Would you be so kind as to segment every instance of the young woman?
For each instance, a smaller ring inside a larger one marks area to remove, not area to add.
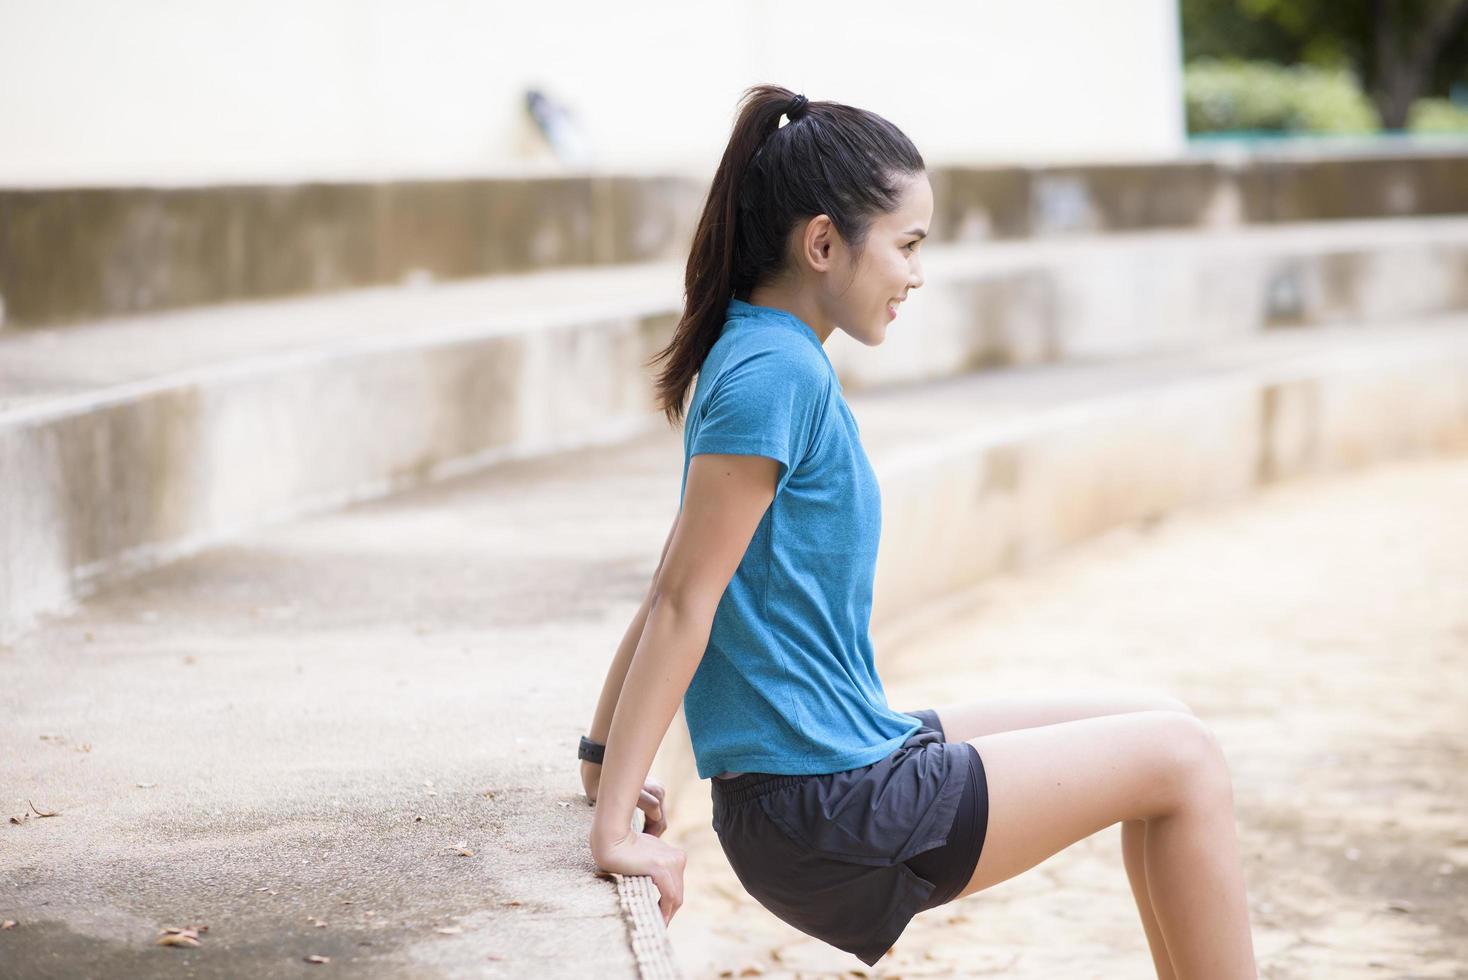
[[[701,778],[711,778],[715,829],[732,867],[750,894],[789,924],[875,965],[916,913],[988,888],[1104,828],[1120,822],[1123,860],[1159,977],[1256,978],[1226,759],[1211,731],[1178,700],[1158,694],[995,697],[906,713],[890,709],[875,671],[868,629],[881,514],[878,485],[823,344],[836,329],[871,347],[882,343],[909,291],[923,285],[920,250],[933,215],[933,197],[920,153],[895,126],[873,113],[766,85],[748,89],[697,229],[686,271],[686,303],[658,381],[663,407],[674,424],[698,375],[686,419],[682,501],[649,591],[611,666],[582,755],[583,784],[597,807],[589,844],[602,870],[653,877],[667,921],[683,903],[684,852],[663,841],[662,787],[647,774],[681,699]],[[637,807],[647,816],[642,833],[631,829]]]

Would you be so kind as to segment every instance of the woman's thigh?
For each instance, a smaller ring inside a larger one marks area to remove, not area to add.
[[[988,819],[979,861],[963,896],[1013,877],[1066,847],[1116,823],[1170,815],[1185,806],[1232,806],[1232,788],[1221,748],[1211,730],[1192,714],[1171,710],[1142,710],[998,732],[969,739],[983,761],[989,801]]]
[[[1191,713],[1191,709],[1182,701],[1163,692],[1148,688],[1138,687],[1106,690],[1020,692],[983,698],[934,707],[947,742],[968,741],[984,735],[1101,716],[1153,710],[1166,710]]]

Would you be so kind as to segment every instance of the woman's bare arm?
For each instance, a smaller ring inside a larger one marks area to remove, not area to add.
[[[691,458],[682,511],[668,545],[642,634],[632,656],[609,729],[591,840],[593,857],[602,869],[625,874],[652,874],[663,896],[664,915],[670,918],[682,900],[681,861],[682,852],[649,835],[633,832],[631,821],[651,764],[704,653],[717,607],[774,495],[780,465],[772,458],[751,455],[699,454]]]
[[[675,516],[646,595],[628,627],[610,664],[588,733],[590,740],[606,744],[616,705],[619,699],[629,665],[645,628],[646,620],[655,595],[660,574],[678,522]],[[583,787],[588,799],[594,802],[598,795],[602,765],[582,759],[581,772]]]
[[[646,619],[656,593],[658,581],[668,550],[677,527],[676,515],[645,597],[625,633],[610,665],[588,734],[592,740],[605,744],[627,670],[645,627]]]

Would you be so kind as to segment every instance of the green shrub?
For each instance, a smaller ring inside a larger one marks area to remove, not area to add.
[[[1426,98],[1415,101],[1410,110],[1407,128],[1410,132],[1427,133],[1468,133],[1468,110],[1446,99],[1436,98]]]
[[[1185,67],[1184,90],[1188,131],[1192,133],[1247,130],[1293,133],[1373,133],[1379,130],[1379,116],[1351,73],[1343,69],[1326,69],[1309,66],[1284,66],[1271,63],[1200,59]]]

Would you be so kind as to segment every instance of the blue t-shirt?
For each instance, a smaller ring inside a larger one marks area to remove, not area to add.
[[[815,331],[790,312],[730,299],[724,329],[702,365],[685,419],[684,491],[691,457],[700,453],[763,455],[781,463],[776,493],[717,607],[706,650],[682,701],[700,778],[709,778],[724,771],[807,774],[835,772],[867,765],[887,756],[921,726],[918,718],[890,709],[875,669],[869,626],[881,520],[880,490],[835,372]]]

